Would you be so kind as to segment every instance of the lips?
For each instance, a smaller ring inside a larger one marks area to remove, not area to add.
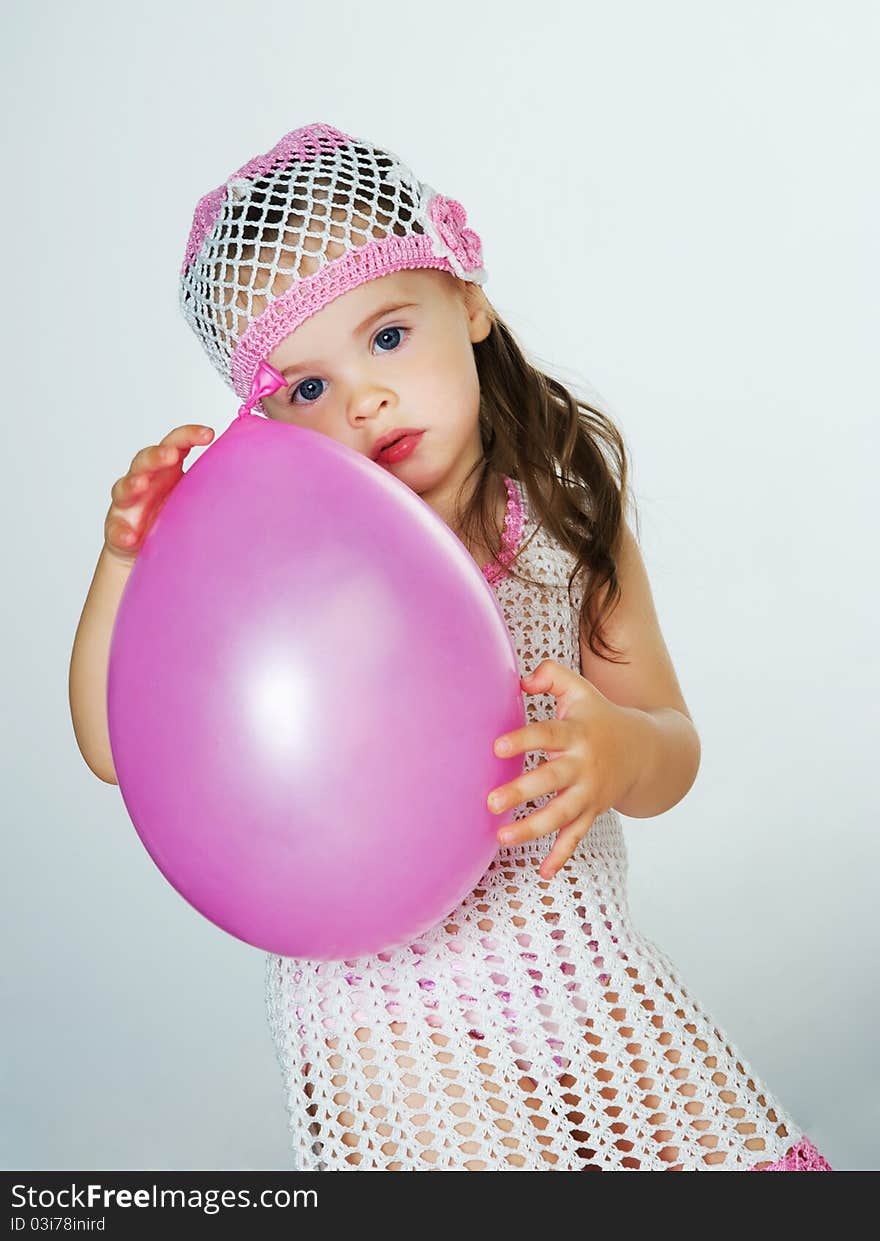
[[[373,447],[372,458],[375,461],[382,452],[392,444],[409,435],[416,435],[421,433],[421,429],[413,428],[398,428],[381,437],[376,442]]]

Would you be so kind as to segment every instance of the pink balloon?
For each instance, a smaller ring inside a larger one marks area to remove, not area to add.
[[[182,477],[155,520],[127,582],[112,634],[108,679],[109,737],[121,796],[142,842],[163,875],[195,909],[234,937],[271,953],[319,960],[354,958],[407,943],[443,919],[480,880],[497,848],[496,829],[513,814],[493,816],[485,804],[488,792],[522,772],[522,756],[499,760],[492,751],[495,737],[526,722],[517,659],[500,607],[480,568],[441,518],[390,471],[324,435],[248,413],[237,417]]]

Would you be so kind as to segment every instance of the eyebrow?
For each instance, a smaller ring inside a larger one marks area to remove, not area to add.
[[[392,302],[372,313],[355,328],[352,335],[358,336],[375,321],[390,312],[416,307],[420,304],[415,302],[405,303]],[[311,367],[316,367],[322,364],[315,361],[308,360],[292,364],[280,372],[285,377]]]

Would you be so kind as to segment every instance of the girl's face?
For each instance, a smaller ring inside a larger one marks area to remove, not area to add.
[[[267,416],[320,432],[373,459],[378,439],[400,428],[423,431],[411,455],[395,463],[380,463],[426,499],[443,495],[462,480],[481,453],[479,426],[479,384],[472,344],[485,338],[491,329],[491,312],[481,288],[437,269],[417,269],[398,272],[363,283],[326,305],[277,345],[267,360],[286,377],[289,386],[262,400]]]

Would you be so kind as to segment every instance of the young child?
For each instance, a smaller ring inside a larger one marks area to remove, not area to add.
[[[365,958],[326,962],[267,956],[267,1008],[284,1085],[296,1164],[300,1170],[831,1170],[830,1166],[684,984],[670,959],[630,923],[626,891],[626,851],[619,813],[639,819],[661,814],[686,796],[698,771],[701,746],[660,631],[642,558],[625,519],[627,466],[622,437],[610,420],[531,365],[485,295],[481,245],[460,203],[435,192],[389,152],[321,123],[292,131],[198,202],[181,271],[181,309],[225,383],[266,417],[319,431],[370,457],[412,489],[446,521],[481,567],[497,598],[517,649],[529,722],[509,735],[507,753],[524,755],[524,773],[500,790],[499,811],[514,809],[494,859],[476,887],[440,925],[403,947]],[[211,428],[187,424],[140,452],[112,489],[102,552],[74,645],[69,692],[77,740],[94,773],[115,782],[106,721],[106,665],[115,610],[138,550],[192,447],[210,441]]]

